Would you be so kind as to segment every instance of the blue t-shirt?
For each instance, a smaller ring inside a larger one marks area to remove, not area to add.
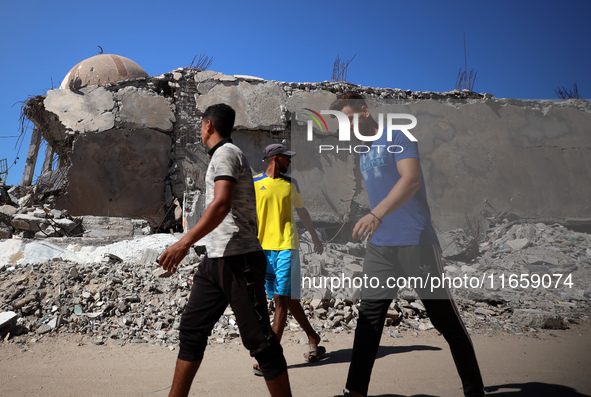
[[[419,158],[417,142],[410,141],[401,131],[392,131],[392,142],[388,142],[386,130],[381,137],[374,141],[368,153],[360,154],[360,169],[367,191],[371,209],[375,208],[388,194],[400,178],[396,165],[397,161],[407,158]],[[431,223],[431,217],[426,195],[426,190],[421,169],[421,188],[402,206],[382,219],[382,223],[372,238],[371,243],[380,246],[397,246],[410,245],[439,244],[437,237]]]

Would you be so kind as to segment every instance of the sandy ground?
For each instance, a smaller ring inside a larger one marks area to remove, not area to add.
[[[89,338],[74,335],[42,338],[36,343],[21,344],[12,342],[0,344],[0,396],[167,396],[177,352],[164,347],[147,344],[129,344],[121,347],[114,341],[101,346],[94,345]],[[487,388],[491,396],[560,397],[591,396],[591,324],[587,321],[565,330],[543,331],[532,335],[472,335]],[[433,397],[462,396],[460,385],[447,345],[442,337],[434,330],[420,333],[402,332],[403,338],[384,336],[370,387],[370,395],[384,397]],[[303,362],[305,346],[294,342],[304,334],[287,331],[283,341],[294,396],[335,396],[341,392],[345,383],[353,338],[353,333],[326,333],[324,344],[329,352],[324,360],[312,365]],[[246,350],[237,342],[210,345],[191,391],[191,396],[268,396],[263,380],[249,372],[253,361]]]

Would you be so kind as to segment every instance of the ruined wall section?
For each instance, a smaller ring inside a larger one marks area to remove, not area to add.
[[[27,114],[40,129],[44,137],[59,155],[63,169],[50,171],[63,173],[65,168],[65,185],[55,206],[68,210],[71,215],[124,216],[147,219],[155,226],[160,225],[167,215],[164,200],[169,182],[168,165],[171,161],[172,141],[175,119],[173,102],[161,93],[159,80],[142,78],[115,85],[82,87],[78,90],[51,90],[44,99],[29,103],[30,110]]]
[[[270,81],[250,76],[229,76],[216,72],[181,68],[162,75],[126,81],[106,86],[83,87],[79,91],[51,90],[44,100],[30,100],[31,116],[46,138],[62,146],[61,156],[68,158],[68,185],[60,202],[63,207],[82,214],[151,218],[152,225],[169,226],[172,212],[179,219],[179,207],[184,207],[189,227],[199,218],[203,209],[204,178],[208,163],[207,150],[201,143],[200,126],[202,114],[210,104],[225,102],[236,110],[234,141],[243,149],[255,173],[263,171],[262,150],[266,145],[286,140],[298,154],[293,160],[292,169],[304,193],[306,205],[315,222],[338,229],[344,221],[351,225],[359,215],[366,212],[368,203],[354,155],[347,153],[318,153],[318,144],[340,145],[333,125],[328,133],[315,130],[313,145],[305,139],[306,118],[302,116],[302,108],[325,109],[343,91],[354,90],[363,93],[375,113],[393,104],[398,112],[415,115],[419,122],[413,133],[418,138],[426,184],[436,226],[441,230],[465,227],[467,218],[482,219],[503,214],[520,217],[585,220],[589,218],[587,200],[591,193],[591,186],[584,182],[591,172],[591,143],[587,128],[591,123],[591,107],[587,101],[525,101],[494,98],[490,95],[455,91],[446,93],[420,92],[362,87],[346,83],[290,83]]]

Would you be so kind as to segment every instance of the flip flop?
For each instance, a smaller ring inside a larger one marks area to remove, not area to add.
[[[263,373],[258,364],[253,364],[252,372],[257,376],[263,376]]]
[[[322,358],[326,352],[326,351],[325,347],[316,345],[317,344],[309,344],[309,351],[308,353],[304,353],[304,358],[306,362],[310,363],[315,362]]]

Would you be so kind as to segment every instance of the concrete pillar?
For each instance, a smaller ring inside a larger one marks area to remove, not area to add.
[[[45,158],[42,169],[42,174],[48,172],[52,170],[53,154],[53,150],[52,148],[48,143],[45,154]]]
[[[32,183],[39,149],[41,137],[41,133],[37,127],[34,127],[31,138],[29,149],[27,155],[25,167],[21,184],[23,186],[30,186]]]

